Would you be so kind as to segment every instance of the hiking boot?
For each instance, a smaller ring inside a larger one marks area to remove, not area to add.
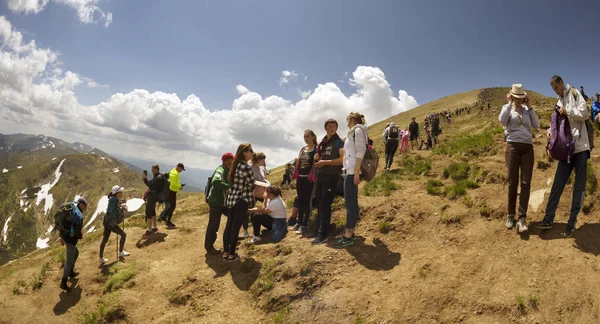
[[[60,284],[60,288],[66,291],[67,292],[68,292],[72,289],[68,286],[66,279],[62,279]]]
[[[102,257],[98,259],[98,263],[102,265],[106,263],[107,261],[108,263],[108,259],[104,258],[103,259]]]
[[[122,251],[119,253],[119,257],[123,257],[131,255],[130,254],[130,253],[125,251],[124,249],[123,251]]]
[[[254,244],[260,242],[262,239],[258,236],[253,236],[248,242],[252,244]]]
[[[327,237],[319,234],[311,243],[314,244],[314,245],[327,243],[328,239]]]
[[[72,271],[71,272],[69,276],[71,278],[76,278],[80,273],[74,270]]]
[[[168,227],[173,227],[173,228],[177,226],[173,223],[169,221],[167,221],[166,224]]]
[[[552,227],[552,223],[546,221],[542,221],[542,223],[537,227],[540,229],[544,230],[551,229]]]
[[[517,223],[517,227],[518,233],[522,233],[527,231],[528,229],[527,223],[525,217],[520,217]]]
[[[561,235],[564,238],[568,238],[572,236],[575,230],[574,228],[571,228],[567,226],[565,230]]]
[[[221,251],[214,248],[215,247],[209,247],[211,248],[207,249],[207,254],[210,255],[217,255],[221,254]]]
[[[245,230],[242,236],[242,238],[249,238],[250,236],[249,232],[246,230]]]
[[[297,231],[300,227],[301,225],[298,223],[297,223],[290,229],[293,231]]]
[[[343,248],[348,247],[354,244],[355,239],[354,237],[350,238],[346,238],[345,236],[342,236],[341,240],[337,240],[339,241],[333,246],[336,248]]]
[[[306,231],[306,227],[302,226],[300,226],[295,233],[299,235],[301,235]]]
[[[512,229],[514,227],[515,223],[515,216],[513,214],[509,214],[505,223],[505,227],[508,229]]]

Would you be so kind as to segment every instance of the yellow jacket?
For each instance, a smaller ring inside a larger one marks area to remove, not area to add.
[[[174,192],[178,192],[181,188],[182,187],[180,181],[180,175],[176,168],[174,168],[170,171],[169,176],[170,186],[170,190]]]

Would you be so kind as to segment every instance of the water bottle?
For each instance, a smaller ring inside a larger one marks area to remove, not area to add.
[[[71,227],[70,230],[70,237],[75,237],[75,232],[73,227]]]

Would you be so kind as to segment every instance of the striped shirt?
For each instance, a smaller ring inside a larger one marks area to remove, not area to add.
[[[227,196],[227,208],[233,208],[237,201],[241,199],[245,200],[252,207],[254,203],[254,198],[253,191],[255,187],[255,182],[252,168],[248,163],[243,161],[238,164],[236,168],[232,183],[230,185],[229,193]]]

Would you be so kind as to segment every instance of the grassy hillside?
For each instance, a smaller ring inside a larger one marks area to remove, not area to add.
[[[361,214],[355,246],[342,250],[333,249],[334,237],[327,245],[311,246],[310,241],[291,232],[280,244],[272,244],[266,236],[263,244],[253,245],[242,242],[239,253],[245,258],[241,263],[225,263],[217,256],[204,256],[203,242],[207,221],[207,207],[200,196],[188,194],[181,197],[174,218],[178,229],[161,231],[156,236],[142,240],[143,222],[141,212],[127,220],[128,248],[133,255],[115,264],[113,252],[106,252],[111,262],[101,269],[96,265],[99,232],[88,235],[81,244],[78,265],[81,275],[73,292],[66,294],[58,290],[63,249],[56,245],[0,268],[0,306],[11,310],[3,320],[22,323],[106,322],[151,323],[555,323],[597,323],[600,319],[600,296],[597,292],[600,248],[597,176],[600,172],[598,152],[593,152],[589,166],[584,209],[580,215],[578,229],[570,240],[559,238],[569,214],[572,182],[565,189],[553,230],[542,232],[536,228],[542,217],[557,163],[544,155],[545,140],[541,131],[534,138],[535,165],[529,214],[530,230],[525,236],[505,229],[506,193],[506,173],[503,135],[495,113],[475,110],[470,114],[456,115],[451,124],[444,124],[440,145],[432,151],[412,151],[406,156],[397,158],[391,173],[380,173],[372,182],[360,184],[359,202]],[[481,102],[499,107],[505,102],[506,87],[473,91],[444,98],[390,118],[403,127],[413,115],[421,121],[428,113]],[[546,124],[555,100],[530,92],[535,109]],[[342,198],[333,203],[333,234],[341,232],[346,224]],[[383,121],[370,128],[376,147],[380,147]],[[283,194],[288,206],[295,193],[290,187]],[[281,172],[275,168],[270,176],[275,183],[281,180]],[[105,250],[115,251],[114,236]],[[223,216],[220,234],[226,222]],[[222,246],[220,236],[215,247]]]

